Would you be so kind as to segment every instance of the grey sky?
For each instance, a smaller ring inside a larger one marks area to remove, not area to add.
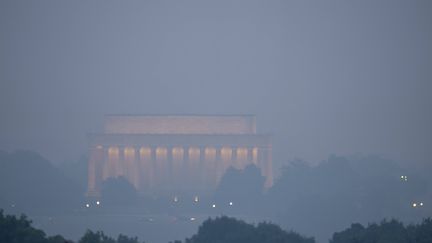
[[[19,148],[35,150],[55,162],[76,159],[86,151],[86,132],[101,131],[103,115],[107,113],[151,113],[256,114],[259,132],[272,133],[274,137],[274,158],[276,165],[298,156],[311,161],[323,160],[330,154],[374,153],[402,162],[419,165],[429,163],[432,155],[432,25],[432,1],[426,1],[196,1],[6,1],[0,1],[0,149],[12,150]]]

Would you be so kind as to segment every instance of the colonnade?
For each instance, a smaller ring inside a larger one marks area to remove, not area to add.
[[[113,145],[108,146],[96,145],[91,148],[88,169],[88,193],[90,196],[99,195],[101,183],[105,180],[122,176],[126,178],[139,192],[145,193],[157,190],[168,191],[202,191],[208,189],[212,189],[216,187],[227,168],[231,166],[238,169],[243,169],[249,164],[254,164],[261,169],[262,175],[266,177],[266,187],[270,187],[272,183],[271,152],[271,148],[267,147],[227,146],[123,146]]]

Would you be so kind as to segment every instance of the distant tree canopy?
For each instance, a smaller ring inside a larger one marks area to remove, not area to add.
[[[111,237],[107,236],[101,231],[94,232],[90,230],[87,230],[85,234],[83,236],[79,241],[79,243],[139,243],[138,238],[136,237],[130,237],[120,234],[117,238],[117,240]]]
[[[106,180],[102,183],[102,195],[104,204],[109,205],[118,205],[125,206],[130,205],[136,202],[137,198],[137,193],[133,185],[124,177],[117,177],[115,178],[110,178]]]
[[[276,225],[268,223],[261,223],[256,226],[248,224],[243,221],[224,216],[218,218],[206,220],[198,229],[198,233],[190,238],[185,240],[185,243],[313,243],[315,242],[313,238],[306,238],[294,232],[286,232]]]
[[[31,226],[32,222],[24,215],[18,217],[11,215],[4,215],[2,209],[0,209],[0,242],[9,243],[69,243],[67,242],[74,243],[66,239],[59,235],[47,237],[44,231],[35,228]],[[107,236],[101,231],[94,232],[88,229],[85,234],[81,238],[78,243],[139,243],[138,238],[136,237],[129,237],[121,234],[115,239],[111,237]]]
[[[352,224],[351,227],[340,232],[334,233],[330,243],[368,243],[372,242],[377,243],[428,243],[432,242],[432,220],[429,218],[424,220],[421,224],[405,226],[400,222],[396,220],[387,221],[383,221],[379,224],[371,224],[365,227],[360,224]]]
[[[277,225],[269,223],[260,223],[256,226],[234,218],[224,216],[213,219],[208,219],[200,226],[197,233],[190,238],[185,239],[185,243],[315,243],[314,238],[305,237],[292,231],[288,232],[283,230]],[[340,232],[335,232],[328,243],[428,243],[432,242],[432,219],[428,218],[423,220],[420,224],[405,226],[397,220],[383,221],[379,224],[370,224],[366,227],[358,223],[353,224],[348,228]],[[31,222],[24,214],[19,217],[11,215],[4,215],[3,210],[0,208],[0,242],[15,243],[73,243],[59,235],[47,237],[44,231],[35,228],[31,226]],[[94,232],[88,229],[77,243],[139,243],[138,237],[130,237],[120,234],[116,239],[106,235],[101,231]],[[178,240],[173,243],[183,243]]]
[[[18,151],[10,153],[0,151],[0,194],[3,200],[0,200],[0,207],[10,207],[12,204],[18,210],[22,211],[53,210],[71,208],[81,204],[83,197],[83,192],[81,188],[48,161],[38,154],[34,152],[26,151]]]
[[[69,242],[59,235],[50,237],[46,237],[45,233],[41,230],[33,228],[31,225],[32,221],[28,220],[26,216],[22,215],[18,218],[16,216],[8,215],[4,215],[2,210],[0,208],[0,242],[4,242],[13,243],[15,242],[20,243],[62,243]]]
[[[247,209],[249,207],[259,206],[264,188],[265,178],[261,174],[260,169],[254,165],[248,165],[245,169],[241,170],[231,167],[227,169],[220,182],[215,195],[217,201],[225,205],[229,202],[234,202],[235,205],[241,205],[241,208]]]
[[[413,209],[412,203],[427,199],[428,187],[426,179],[418,175],[421,173],[412,173],[398,166],[394,162],[375,156],[366,156],[346,157],[330,156],[327,160],[314,167],[302,161],[295,161],[283,169],[281,175],[270,190],[266,197],[268,208],[274,219],[286,226],[293,227],[301,232],[313,234],[321,241],[327,240],[335,229],[344,227],[354,221],[366,223],[392,217],[412,221],[428,216],[427,212],[430,212],[430,205]],[[401,176],[407,176],[407,181],[401,180]]]

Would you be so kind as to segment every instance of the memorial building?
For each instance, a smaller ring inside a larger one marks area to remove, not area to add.
[[[252,115],[106,115],[103,133],[88,134],[89,146],[88,175],[88,197],[100,197],[102,183],[109,178],[124,177],[133,185],[138,192],[144,195],[176,195],[184,193],[199,195],[205,194],[215,189],[224,173],[230,166],[241,170],[250,164],[254,164],[261,170],[261,174],[265,177],[265,187],[270,187],[273,181],[272,172],[272,156],[270,135],[256,133],[256,117]]]

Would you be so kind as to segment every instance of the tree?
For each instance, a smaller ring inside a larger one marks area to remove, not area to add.
[[[105,235],[103,231],[99,231],[95,232],[88,230],[86,232],[79,241],[79,243],[139,243],[138,238],[136,237],[130,237],[120,234],[119,235],[116,240],[113,238],[106,235]]]
[[[389,220],[391,221],[384,220],[379,224],[370,224],[366,227],[363,227],[360,223],[352,224],[351,227],[340,232],[334,233],[330,243],[367,243],[371,242],[384,243],[421,243],[432,242],[432,220],[429,218],[422,221],[422,223],[415,225],[410,225],[406,227],[399,221],[395,220]]]
[[[136,202],[137,198],[137,193],[135,189],[131,183],[124,177],[119,177],[115,178],[110,178],[103,182],[102,187],[102,195],[104,204],[109,205],[130,205]]]
[[[427,215],[427,207],[412,209],[413,200],[425,200],[427,196],[427,187],[426,178],[422,178],[419,173],[402,168],[392,161],[375,156],[356,156],[348,157],[330,156],[327,160],[314,167],[310,166],[305,162],[297,160],[284,168],[280,177],[266,195],[266,199],[274,219],[281,222],[283,226],[293,227],[302,232],[313,234],[321,241],[327,240],[335,230],[342,228],[355,220],[362,223],[395,217],[408,221],[419,220]],[[402,175],[407,175],[408,181],[401,180]]]
[[[90,230],[87,230],[86,232],[79,241],[79,243],[116,243],[116,241],[112,238],[108,236],[107,236],[101,231],[94,232]]]
[[[262,199],[264,187],[265,178],[261,174],[260,169],[254,165],[250,165],[245,168],[241,170],[231,167],[226,171],[220,182],[215,194],[216,200],[218,202],[222,205],[228,205],[229,202],[234,202],[237,210],[249,211],[253,210],[260,205]]]
[[[313,243],[316,241],[312,238],[306,238],[294,232],[286,232],[276,225],[268,223],[261,223],[256,226],[234,218],[224,216],[213,219],[208,219],[199,227],[198,232],[190,238],[185,240],[186,243],[262,243]]]
[[[117,239],[117,243],[138,243],[138,238],[136,237],[130,237],[120,234]]]
[[[37,153],[29,151],[18,151],[10,153],[0,151],[0,189],[2,200],[0,200],[0,207],[9,207],[13,204],[16,210],[20,212],[24,211],[29,212],[48,212],[69,210],[81,204],[83,200],[84,191],[73,181],[65,176],[61,171],[56,168],[47,160]]]
[[[59,235],[55,236],[46,238],[45,234],[42,230],[36,229],[31,226],[31,221],[27,219],[26,215],[22,215],[18,218],[12,215],[4,215],[2,210],[0,210],[0,242],[4,242],[35,243],[60,243],[69,242]]]

